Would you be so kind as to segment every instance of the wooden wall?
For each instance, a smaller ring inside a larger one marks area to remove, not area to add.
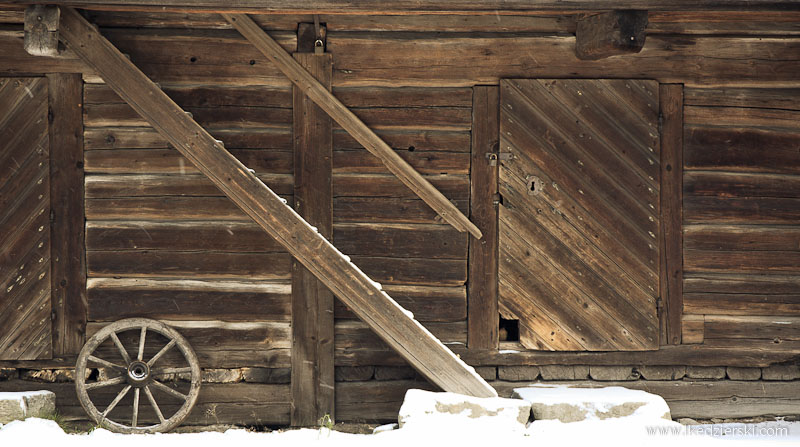
[[[334,244],[470,364],[487,366],[540,364],[758,366],[791,359],[800,353],[800,154],[800,12],[721,12],[712,17],[699,13],[651,12],[646,45],[640,54],[583,62],[574,56],[576,14],[456,16],[322,16],[327,26],[327,50],[334,56],[333,89],[337,96],[464,212],[469,212],[473,85],[497,85],[501,78],[634,78],[684,85],[683,217],[684,221],[683,344],[641,353],[582,353],[512,352],[520,347],[503,345],[503,350],[466,350],[467,326],[468,237],[445,224],[339,127],[333,127],[333,172]],[[290,367],[291,258],[161,138],[69,51],[60,59],[32,58],[22,51],[22,10],[5,6],[0,13],[0,76],[78,71],[84,78],[86,248],[89,336],[108,322],[128,316],[159,318],[177,327],[197,350],[204,368],[267,368],[284,371]],[[89,11],[104,35],[273,189],[291,203],[293,193],[292,88],[284,76],[217,15]],[[336,305],[337,418],[345,421],[363,418],[392,419],[406,387],[420,385],[398,357],[340,303]],[[288,424],[290,389],[285,375],[276,383],[210,386],[202,412],[220,403],[232,420],[254,410],[231,401],[257,393],[275,404],[252,417],[263,423]],[[295,52],[297,23],[313,21],[310,15],[263,15],[254,17],[288,51]],[[389,382],[367,381],[380,378],[405,380]],[[210,422],[205,412],[196,421]]]
[[[684,160],[684,318],[690,327],[688,343],[719,339],[726,339],[744,344],[760,339],[773,341],[776,346],[800,339],[800,218],[800,88],[688,88],[685,95]]]

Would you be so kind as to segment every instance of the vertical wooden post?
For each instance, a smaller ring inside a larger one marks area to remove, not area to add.
[[[683,84],[662,84],[659,91],[660,101],[661,133],[661,212],[660,251],[661,255],[660,294],[662,306],[660,318],[662,339],[661,344],[681,344],[681,324],[683,301],[682,201],[683,181]]]
[[[84,228],[83,116],[82,110],[83,94],[83,82],[80,74],[47,74],[49,97],[50,185],[51,209],[51,299],[53,315],[53,340],[54,356],[76,355],[83,346],[87,316],[86,278]]]
[[[472,121],[470,218],[484,235],[482,239],[470,239],[469,255],[468,298],[468,348],[473,349],[496,349],[498,345],[499,317],[498,308],[498,209],[495,203],[497,191],[498,166],[499,162],[490,164],[487,154],[498,152],[499,127],[499,90],[497,86],[475,86],[473,90],[473,116]]]
[[[334,418],[334,298],[330,290],[299,262],[294,259],[292,289],[292,408],[291,423],[295,426],[315,426],[327,414]],[[321,235],[332,241],[333,225],[332,172],[332,122],[329,116],[312,101],[299,88],[293,87],[294,146],[294,186],[295,210],[310,224],[316,226]],[[332,74],[332,58],[330,54],[295,53],[295,59],[330,91]]]

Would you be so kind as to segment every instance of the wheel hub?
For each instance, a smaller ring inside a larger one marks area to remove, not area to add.
[[[127,373],[129,382],[134,385],[140,385],[145,383],[149,379],[150,375],[150,370],[149,366],[145,363],[140,361],[133,361],[128,367]]]

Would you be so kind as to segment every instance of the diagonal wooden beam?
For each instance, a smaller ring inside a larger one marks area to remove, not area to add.
[[[481,231],[440,192],[415,170],[329,91],[312,76],[246,14],[222,14],[222,16],[262,53],[269,59],[299,88],[357,141],[382,161],[387,168],[452,226],[462,232],[467,231],[478,239],[482,237]]]
[[[63,8],[60,36],[71,49],[100,75],[111,88],[262,228],[283,246],[331,290],[384,340],[424,376],[444,390],[481,397],[497,396],[495,390],[446,347],[347,258],[274,193],[174,102],[74,9]]]

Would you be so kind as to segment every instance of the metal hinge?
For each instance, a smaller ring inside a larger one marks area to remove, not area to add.
[[[512,153],[508,152],[504,152],[498,153],[490,152],[485,154],[488,161],[489,166],[497,166],[497,160],[504,161],[511,160],[514,158]]]
[[[656,298],[656,308],[659,310],[663,308],[663,303],[661,298],[659,297],[660,298]]]

